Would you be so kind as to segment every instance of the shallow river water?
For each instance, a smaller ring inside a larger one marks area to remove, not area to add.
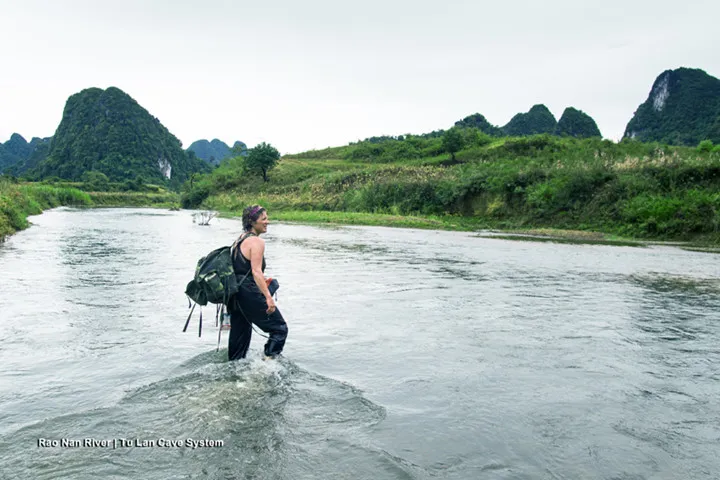
[[[184,291],[199,256],[233,241],[241,226],[237,220],[219,219],[207,228],[193,224],[189,212],[137,209],[80,210],[61,208],[30,218],[35,225],[0,244],[0,479],[102,478],[185,479],[712,479],[720,476],[720,256],[665,247],[638,248],[522,242],[479,237],[472,233],[362,227],[322,227],[271,223],[267,236],[267,274],[281,281],[278,304],[291,329],[283,359],[261,361],[262,338],[255,335],[248,360],[227,363],[227,333],[218,353],[214,309],[205,307],[203,336],[198,339],[196,314],[187,333],[181,331],[189,310]]]

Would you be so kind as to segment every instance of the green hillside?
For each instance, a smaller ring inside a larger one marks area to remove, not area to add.
[[[43,138],[33,137],[29,143],[21,135],[14,133],[8,141],[4,143],[0,143],[0,173],[5,173],[13,175],[17,175],[22,174],[38,165],[40,161],[44,160],[48,155],[51,138]]]
[[[248,149],[244,142],[236,141],[232,149],[225,143],[218,139],[214,139],[210,141],[204,139],[193,142],[187,149],[186,152],[194,152],[195,156],[214,166],[216,166],[229,157],[233,156],[233,151],[240,152],[245,155]]]
[[[668,146],[626,140],[620,143],[594,138],[582,139],[547,135],[493,138],[477,130],[465,128],[464,148],[457,153],[455,163],[442,150],[442,138],[405,137],[377,143],[361,142],[346,146],[285,156],[270,174],[268,183],[246,171],[241,157],[228,161],[211,174],[197,177],[192,185],[186,185],[182,196],[185,207],[200,206],[238,213],[245,205],[257,202],[267,206],[276,218],[326,218],[326,212],[343,212],[343,221],[370,213],[419,217],[438,220],[440,226],[513,228],[544,227],[597,231],[644,238],[720,240],[720,151]]]
[[[486,134],[493,136],[503,136],[503,130],[494,125],[490,124],[488,120],[482,115],[478,113],[475,113],[460,120],[454,123],[456,127],[471,128],[477,129]]]
[[[720,144],[720,80],[699,69],[680,68],[675,70],[668,70],[659,75],[653,84],[647,100],[639,106],[634,115],[627,125],[624,136],[642,141],[656,141],[676,145],[694,146],[703,140],[709,139]]]
[[[509,136],[523,136],[539,134],[553,134],[557,126],[557,122],[554,116],[545,105],[539,104],[533,106],[528,112],[516,114],[502,129],[505,134]]]
[[[79,180],[85,172],[101,172],[114,182],[139,177],[147,181],[162,182],[171,186],[179,186],[194,172],[209,170],[208,164],[196,158],[190,158],[182,148],[180,141],[131,97],[116,87],[106,89],[90,88],[71,96],[66,103],[61,122],[51,142],[48,158],[42,161],[30,174],[32,178],[39,179],[54,176],[70,180]]]
[[[580,138],[601,137],[601,133],[592,117],[583,112],[572,107],[568,107],[564,111],[560,119],[557,124],[555,131],[555,135],[568,136]]]

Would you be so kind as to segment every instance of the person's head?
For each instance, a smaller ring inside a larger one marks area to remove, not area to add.
[[[266,210],[265,208],[259,205],[253,205],[245,208],[243,212],[242,219],[243,229],[245,232],[249,232],[253,231],[257,234],[263,233],[267,231],[267,226],[269,222]]]

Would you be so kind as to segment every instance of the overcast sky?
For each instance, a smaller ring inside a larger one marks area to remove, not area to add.
[[[574,106],[594,117],[604,137],[618,141],[637,106],[646,100],[653,81],[662,71],[683,66],[701,69],[720,78],[720,2],[706,0],[665,1],[607,0],[586,5],[580,0],[429,1],[371,0],[345,2],[338,0],[273,1],[215,0],[0,0],[0,45],[3,51],[0,72],[0,143],[16,132],[27,138],[53,136],[68,97],[88,87],[119,87],[157,118],[187,147],[195,140],[218,138],[231,145],[237,139],[251,146],[266,140],[285,153],[342,145],[374,135],[417,134],[450,127],[455,121],[478,111],[499,127],[534,104],[544,103],[558,119],[566,106]]]

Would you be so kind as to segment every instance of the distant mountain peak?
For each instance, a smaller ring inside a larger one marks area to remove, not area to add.
[[[232,149],[222,141],[216,138],[210,141],[203,139],[195,141],[185,151],[192,152],[200,159],[212,165],[218,165],[226,158],[233,156],[233,150],[240,146],[241,155],[248,149],[243,142],[237,141],[234,144]]]
[[[205,170],[207,167],[196,159],[192,159],[182,150],[180,141],[165,128],[160,122],[128,94],[116,87],[109,87],[104,90],[92,86],[69,97],[64,108],[62,119],[52,140],[48,157],[38,165],[35,173],[37,177],[54,176],[70,179],[79,179],[86,171],[99,171],[115,181],[139,177],[148,180],[170,180],[172,184],[181,184],[192,172]]]
[[[564,135],[581,138],[598,137],[602,136],[600,131],[594,119],[584,112],[573,107],[567,107],[558,121],[555,133],[558,135]]]
[[[720,80],[699,69],[681,67],[677,69],[663,71],[654,81],[646,101],[639,106],[626,126],[624,138],[632,138],[642,141],[655,141],[678,145],[696,145],[704,139],[717,139],[716,125],[720,119]]]
[[[532,106],[527,113],[517,113],[502,129],[505,134],[515,136],[522,136],[546,133],[551,134],[555,131],[557,124],[556,119],[547,107],[543,104],[537,104]]]
[[[495,136],[501,136],[503,133],[500,128],[491,124],[481,113],[476,113],[466,117],[459,121],[455,122],[455,126],[458,127],[475,128],[487,134]]]
[[[17,175],[24,173],[35,166],[46,157],[49,149],[50,138],[39,138],[34,136],[29,144],[24,137],[17,133],[13,133],[8,141],[3,144],[0,142],[0,173],[7,173]]]

